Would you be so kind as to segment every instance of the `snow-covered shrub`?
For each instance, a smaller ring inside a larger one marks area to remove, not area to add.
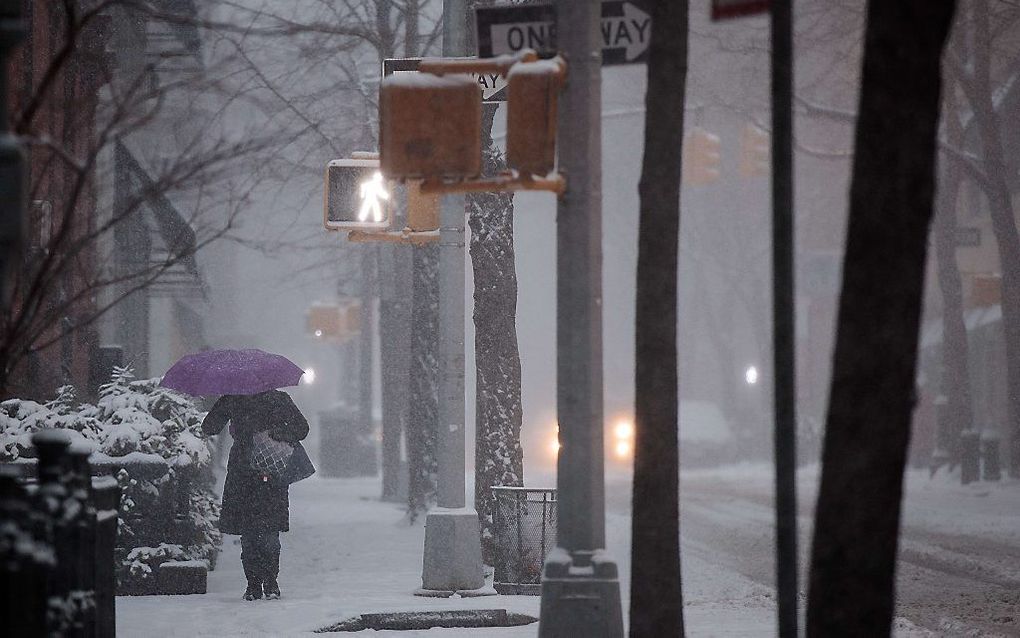
[[[159,379],[136,380],[129,368],[115,368],[109,383],[102,385],[96,405],[78,402],[71,386],[59,388],[56,398],[44,404],[13,399],[0,403],[0,461],[12,461],[35,454],[30,441],[32,434],[42,429],[57,428],[69,431],[73,440],[84,441],[94,446],[93,463],[117,468],[116,477],[122,489],[118,535],[119,578],[122,591],[143,592],[149,590],[158,565],[167,560],[205,560],[213,564],[222,539],[216,525],[220,506],[214,493],[210,443],[201,436],[201,423],[205,415],[190,398],[158,385]]]

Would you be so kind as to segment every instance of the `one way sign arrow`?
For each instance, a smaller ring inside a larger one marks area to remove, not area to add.
[[[552,55],[556,52],[555,22],[556,10],[553,4],[530,4],[516,6],[482,7],[476,8],[476,18],[478,57],[482,58],[515,53],[526,48],[534,49],[540,54]],[[651,33],[651,17],[643,8],[638,0],[603,0],[601,7],[601,25],[603,65],[633,64],[646,62]]]

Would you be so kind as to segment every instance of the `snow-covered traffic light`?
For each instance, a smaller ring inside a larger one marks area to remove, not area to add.
[[[753,124],[747,123],[744,127],[741,137],[740,172],[746,177],[768,176],[770,168],[770,134]]]
[[[688,134],[683,146],[683,182],[693,185],[705,185],[715,182],[720,177],[720,137],[699,128],[695,128]]]
[[[379,229],[389,228],[390,224],[392,198],[390,185],[380,172],[378,159],[340,159],[330,161],[326,168],[324,202],[324,225],[329,230]]]

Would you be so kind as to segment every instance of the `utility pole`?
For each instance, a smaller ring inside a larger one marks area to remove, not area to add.
[[[617,564],[605,552],[601,282],[601,49],[600,28],[601,2],[597,0],[561,0],[558,4],[556,31],[559,49],[567,61],[567,77],[559,108],[559,171],[565,175],[567,187],[557,205],[557,407],[561,446],[558,459],[558,544],[544,564],[539,634],[541,638],[566,638],[576,636],[620,637],[624,636]]]
[[[19,250],[23,240],[26,190],[25,185],[25,163],[24,156],[15,136],[9,132],[7,107],[10,102],[7,72],[9,67],[8,60],[11,51],[25,35],[19,0],[1,0],[0,5],[0,201],[5,206],[0,212],[0,309],[7,309],[9,291],[2,285],[7,279],[7,272]]]
[[[466,508],[465,461],[464,317],[465,273],[465,201],[463,195],[446,195],[442,201],[440,216],[440,323],[440,359],[439,416],[437,449],[438,471],[438,509],[427,515],[423,561],[422,588],[418,593],[423,595],[446,596],[480,590],[484,585],[484,574],[481,556],[478,515],[474,508]],[[443,57],[467,56],[467,4],[465,0],[445,0],[443,16]]]

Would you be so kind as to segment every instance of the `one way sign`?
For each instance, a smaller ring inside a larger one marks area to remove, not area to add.
[[[552,55],[556,53],[555,23],[556,10],[553,4],[530,4],[516,6],[482,7],[476,8],[476,22],[478,49],[478,57],[482,58],[514,53],[527,48],[534,49],[540,54]],[[603,65],[633,64],[646,62],[651,33],[651,17],[637,0],[603,0],[601,6],[601,26]]]

